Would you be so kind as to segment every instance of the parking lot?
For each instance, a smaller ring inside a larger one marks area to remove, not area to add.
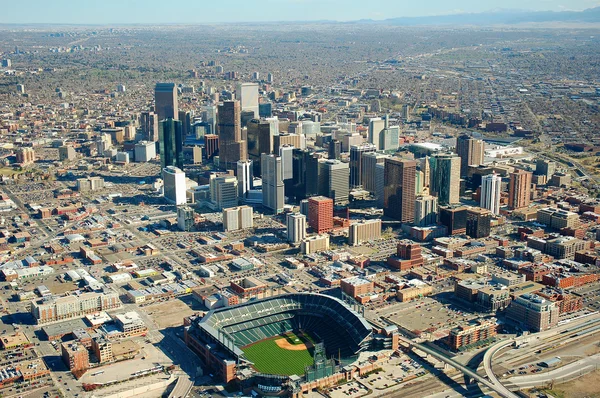
[[[476,315],[462,311],[449,304],[444,304],[430,297],[425,297],[421,299],[405,303],[393,303],[383,308],[370,310],[372,316],[374,312],[375,317],[385,317],[405,328],[409,330],[422,332],[429,331],[431,335],[427,336],[430,340],[434,340],[447,334],[449,330],[458,325],[468,321],[476,317]]]
[[[575,292],[583,296],[584,305],[595,311],[600,311],[600,283],[596,282],[585,286],[578,289],[574,289]]]
[[[403,356],[393,358],[382,366],[382,370],[369,375],[360,377],[361,382],[363,383],[373,390],[384,390],[398,384],[408,381],[425,374],[426,372],[420,364],[406,356],[402,355]]]
[[[133,373],[145,370],[153,367],[158,364],[163,365],[169,365],[173,363],[162,351],[151,344],[141,342],[141,352],[133,359],[91,369],[80,379],[80,383],[105,383],[111,381],[117,381],[131,378]]]
[[[367,395],[369,392],[368,388],[361,384],[355,381],[353,381],[348,383],[328,389],[326,393],[329,397],[333,398],[356,397],[361,397]]]

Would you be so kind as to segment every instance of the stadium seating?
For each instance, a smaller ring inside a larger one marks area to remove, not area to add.
[[[210,312],[198,322],[197,327],[204,331],[199,335],[210,336],[210,340],[221,342],[222,346],[236,356],[244,355],[237,347],[242,347],[292,331],[307,331],[323,342],[329,357],[346,357],[354,355],[368,347],[373,328],[357,313],[340,300],[327,295],[308,293],[297,293],[268,298],[239,305],[234,307],[215,310]],[[232,340],[236,347],[231,346]]]

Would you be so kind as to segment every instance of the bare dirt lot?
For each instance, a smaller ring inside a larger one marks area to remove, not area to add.
[[[600,398],[600,385],[597,380],[600,380],[600,370],[596,370],[575,380],[562,384],[555,385],[552,390],[546,390],[547,393],[557,398],[580,398],[584,397],[589,398]]]
[[[161,329],[171,327],[181,326],[183,323],[183,318],[193,314],[199,310],[198,304],[190,297],[185,296],[180,298],[174,299],[164,302],[150,305],[144,308],[147,314],[151,316],[154,321]]]

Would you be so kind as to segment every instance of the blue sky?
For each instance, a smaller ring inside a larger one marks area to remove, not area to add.
[[[0,23],[63,23],[86,24],[135,23],[198,23],[272,21],[313,20],[353,20],[366,18],[377,19],[410,16],[423,16],[470,12],[479,12],[497,9],[550,10],[554,11],[567,10],[580,10],[600,5],[600,0],[427,0],[423,1],[407,0],[215,0],[31,0],[19,1],[3,0],[0,9]]]

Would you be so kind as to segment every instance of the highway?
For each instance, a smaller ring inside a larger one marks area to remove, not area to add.
[[[484,355],[483,363],[487,378],[496,388],[510,391],[497,377],[494,373],[492,367],[493,358],[496,353],[506,347],[511,345],[515,342],[524,342],[534,338],[537,340],[541,339],[548,342],[553,341],[558,337],[566,337],[569,335],[562,333],[569,332],[578,334],[584,331],[591,333],[595,332],[595,324],[600,321],[595,314],[593,319],[583,318],[573,322],[565,324],[548,331],[532,334],[509,340],[502,341],[488,348]],[[506,384],[512,384],[515,388],[530,387],[543,384],[552,379],[549,375],[555,371],[550,372],[537,375],[520,376],[511,378]],[[556,370],[566,369],[565,372],[569,371],[569,365]],[[594,357],[587,357],[581,360],[582,362]],[[591,360],[597,366],[600,362],[595,362]],[[565,376],[562,372],[558,374]]]
[[[467,376],[468,376],[484,386],[495,392],[503,398],[518,398],[518,396],[509,390],[500,383],[494,384],[467,367],[441,353],[440,352],[422,344],[416,343],[400,335],[400,339],[411,346],[418,349],[451,366],[460,371]]]
[[[579,377],[589,372],[597,369],[600,365],[600,354],[595,354],[597,355],[590,356],[548,372],[532,375],[511,377],[506,384],[510,387],[514,385],[514,388],[530,388],[538,386],[542,386],[552,382],[562,382]]]
[[[502,341],[498,343],[491,347],[485,352],[483,362],[485,371],[488,378],[493,385],[500,389],[504,389],[509,391],[499,380],[493,372],[492,369],[492,360],[495,354],[500,350],[504,348],[513,344],[514,340],[509,340],[507,341]]]

